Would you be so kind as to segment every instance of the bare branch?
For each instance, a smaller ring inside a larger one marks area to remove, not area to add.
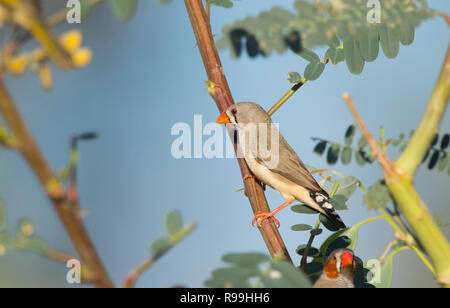
[[[223,70],[219,56],[215,48],[213,37],[211,31],[210,24],[201,0],[185,0],[185,4],[190,17],[193,29],[208,77],[212,85],[209,92],[213,97],[220,112],[224,111],[230,106],[235,104],[225,76]],[[270,253],[273,256],[279,255],[283,259],[291,261],[290,257],[277,228],[275,224],[272,220],[264,220],[259,228]],[[255,179],[251,178],[244,181],[245,189],[254,213],[259,212],[270,212],[262,187]],[[242,176],[251,175],[244,159],[238,158],[238,162],[241,170]]]
[[[65,190],[54,174],[36,142],[35,141],[4,84],[3,78],[0,78],[0,110],[13,133],[21,145],[19,151],[34,173],[48,196],[66,229],[73,243],[81,258],[82,263],[89,269],[93,283],[99,287],[114,287],[92,243],[82,220],[79,207],[72,204],[67,200]]]

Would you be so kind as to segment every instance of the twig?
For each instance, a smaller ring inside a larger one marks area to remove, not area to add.
[[[271,108],[268,112],[269,115],[271,116],[288,100],[299,88],[305,84],[307,80],[303,78],[304,79],[300,82],[296,84]]]
[[[8,56],[13,54],[21,47],[31,39],[32,35],[27,31],[28,35],[23,38],[19,41],[15,40],[12,40],[5,44],[3,51],[4,55]],[[69,8],[64,8],[50,16],[45,20],[45,24],[48,28],[52,28],[59,24],[60,24],[66,21],[67,15]],[[89,4],[90,4],[90,10],[105,0],[91,0]]]
[[[381,150],[377,142],[364,123],[358,113],[354,105],[350,94],[346,93],[342,96],[347,103],[347,104],[357,123],[360,128],[370,147],[372,152],[372,156],[378,160],[382,167],[384,172],[390,174],[394,173],[399,170],[394,170],[395,168],[392,162]]]
[[[12,22],[19,25],[31,33],[59,68],[66,70],[72,67],[72,59],[70,55],[59,43],[48,30],[46,25],[38,14],[31,8],[27,5],[24,5],[20,0],[0,0],[0,5],[3,5],[11,11]]]
[[[189,224],[172,237],[173,238],[168,247],[159,253],[148,258],[129,274],[125,280],[123,287],[126,288],[133,288],[138,278],[147,270],[157,261],[162,257],[170,250],[174,247],[182,240],[192,233],[196,228],[197,225],[194,223]]]
[[[206,14],[209,21],[210,21],[211,15],[211,2],[210,0],[206,0]]]
[[[300,268],[305,274],[307,271],[307,261],[308,255],[312,246],[313,242],[315,238],[315,234],[313,233],[311,233],[311,235],[306,246],[303,254],[301,260],[300,264]],[[319,216],[313,229],[314,230],[318,230],[320,226],[321,222],[320,220],[320,216]]]
[[[220,112],[224,111],[230,106],[234,104],[233,98],[227,82],[219,56],[215,48],[214,42],[207,16],[201,0],[185,0],[185,4],[190,17],[193,29],[208,77],[212,85],[209,92],[213,97]],[[292,262],[288,252],[277,228],[275,224],[272,220],[267,219],[262,222],[259,228],[270,253],[273,256],[278,254],[282,254],[282,259]],[[251,204],[253,212],[270,212],[262,187],[255,179],[251,178],[244,182],[245,190]],[[237,158],[243,178],[244,177],[251,174],[243,158]]]
[[[294,85],[278,102],[274,104],[274,105],[268,112],[269,115],[272,116],[288,99],[300,88],[308,81],[306,78],[302,78],[301,81]],[[321,62],[325,64],[328,64],[330,60],[328,59],[330,58],[327,58],[321,61]]]
[[[73,243],[81,258],[82,263],[87,267],[92,275],[92,281],[98,287],[114,287],[91,241],[80,216],[80,209],[71,205],[67,200],[64,189],[57,179],[34,139],[4,84],[3,78],[0,78],[0,110],[15,136],[21,144],[19,151],[34,173],[43,187],[66,229]]]
[[[375,140],[363,122],[356,110],[349,94],[345,94],[344,97],[351,111],[370,146],[374,155],[382,166],[386,183],[392,195],[425,251],[429,256],[433,264],[437,281],[444,287],[450,287],[450,246],[447,240],[439,228],[434,221],[427,207],[421,199],[413,185],[411,176],[414,174],[416,164],[419,165],[423,158],[420,154],[425,152],[431,142],[423,142],[415,137],[408,146],[407,164],[398,164],[394,165],[385,153],[381,152]],[[449,49],[440,78],[430,101],[429,106],[418,129],[414,136],[422,136],[426,138],[432,133],[433,138],[436,133],[435,129],[439,126],[447,102],[450,89],[450,49]]]

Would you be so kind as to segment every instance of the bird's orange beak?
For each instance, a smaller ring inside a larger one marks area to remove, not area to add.
[[[342,268],[348,266],[352,265],[353,263],[353,256],[351,252],[347,251],[345,251],[341,256],[341,262],[342,260],[341,266]]]
[[[224,124],[231,123],[228,117],[224,111],[219,117],[216,122],[218,124]]]

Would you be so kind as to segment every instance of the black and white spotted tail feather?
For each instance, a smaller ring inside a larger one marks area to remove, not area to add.
[[[335,226],[341,229],[346,228],[346,226],[332,205],[328,200],[328,197],[322,193],[310,191],[310,197],[325,211],[326,215]]]

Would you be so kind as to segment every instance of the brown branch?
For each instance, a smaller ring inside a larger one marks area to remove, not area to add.
[[[16,107],[14,102],[4,84],[4,80],[0,76],[0,110],[13,133],[20,143],[19,151],[32,170],[47,193],[49,199],[52,203],[80,256],[82,262],[88,269],[91,274],[92,281],[98,287],[114,287],[99,257],[83,223],[80,213],[80,208],[72,205],[67,201],[66,194],[63,187],[56,178],[39,147],[35,141],[22,117]]]
[[[400,174],[400,170],[397,169],[393,163],[387,156],[380,148],[377,142],[364,123],[358,113],[354,105],[350,94],[346,93],[343,96],[343,97],[362,132],[368,143],[371,149],[373,157],[378,160],[382,167],[384,172],[391,175],[397,172]]]
[[[185,4],[189,15],[197,42],[209,80],[213,84],[209,91],[215,101],[220,112],[224,111],[234,103],[221,63],[219,56],[215,48],[213,37],[211,31],[210,24],[201,0],[185,0]],[[271,255],[278,256],[282,259],[291,261],[289,254],[275,224],[272,220],[264,220],[259,228],[265,242]],[[244,181],[246,194],[249,199],[254,214],[259,211],[265,212],[269,212],[270,210],[261,185],[254,178],[250,178]],[[251,174],[243,158],[238,158],[238,163],[243,177]]]

